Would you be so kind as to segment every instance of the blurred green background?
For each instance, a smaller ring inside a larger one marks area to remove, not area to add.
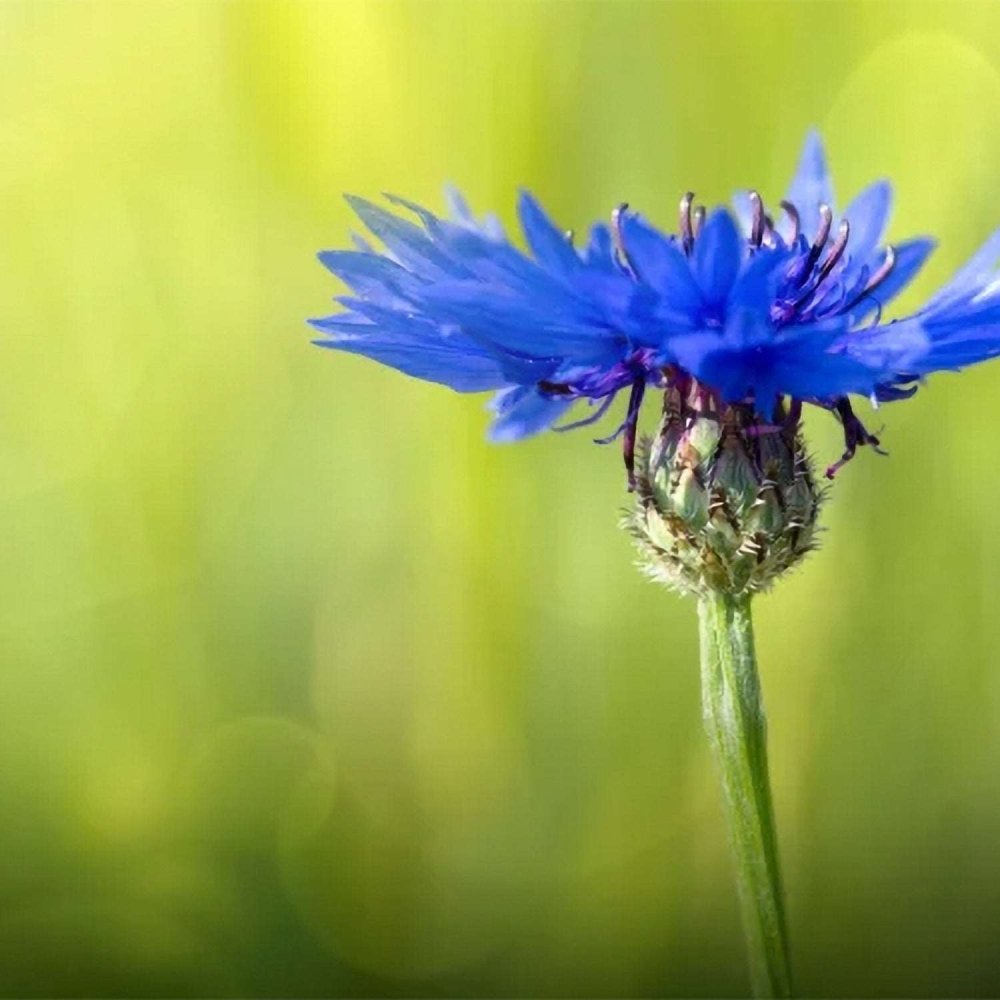
[[[688,186],[711,203],[746,184],[780,197],[809,124],[823,128],[842,200],[883,173],[897,183],[893,236],[936,233],[942,245],[904,307],[931,291],[1000,221],[1000,3],[40,2],[0,5],[0,318],[4,360],[0,374],[0,993],[6,996],[720,996],[746,991],[744,961],[714,776],[699,725],[695,608],[642,580],[615,517],[625,498],[618,450],[591,445],[587,431],[503,448],[485,444],[482,403],[310,345],[304,317],[324,314],[338,289],[313,252],[345,244],[351,220],[339,193],[397,191],[436,206],[446,179],[510,223],[517,185],[530,185],[567,227],[581,228],[623,199],[665,224]],[[1000,996],[1000,435],[1000,364],[936,379],[913,400],[877,414],[891,458],[862,453],[837,481],[824,550],[758,607],[758,627],[798,983],[808,996]],[[836,424],[822,413],[809,426],[821,461],[840,451]]]

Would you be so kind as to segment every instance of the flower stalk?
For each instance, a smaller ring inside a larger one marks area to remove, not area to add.
[[[748,949],[754,997],[786,998],[792,995],[790,963],[772,802],[767,768],[766,725],[756,663],[751,612],[751,596],[706,592],[699,598],[703,719],[721,778],[728,831],[734,858],[742,921]]]

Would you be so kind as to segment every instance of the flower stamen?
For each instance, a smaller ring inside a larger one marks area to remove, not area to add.
[[[793,304],[796,311],[820,291],[821,287],[841,258],[846,248],[849,239],[850,227],[848,220],[844,219],[840,222],[838,235],[827,256],[821,265],[814,280]]]
[[[749,199],[751,204],[752,218],[750,238],[750,244],[755,248],[759,248],[762,242],[764,227],[764,211],[762,199],[757,191],[753,190],[749,194]]]
[[[693,236],[696,240],[701,233],[706,217],[706,210],[704,206],[700,205],[694,209],[693,224]]]
[[[626,469],[629,492],[634,492],[636,484],[635,477],[635,450],[638,418],[645,389],[645,379],[638,379],[633,383],[630,395],[628,411],[624,427],[623,446],[623,458]]]
[[[537,387],[540,392],[557,397],[562,397],[575,396],[576,393],[572,386],[566,383],[555,383],[550,381],[542,380],[537,383]]]
[[[694,192],[689,191],[681,198],[679,209],[679,228],[684,254],[689,255],[692,249],[694,241],[694,234],[692,226],[692,218],[691,214],[692,204],[695,196]]]
[[[844,427],[845,450],[841,458],[826,469],[825,475],[827,479],[832,480],[840,469],[853,458],[859,446],[869,445],[879,455],[888,455],[880,446],[880,439],[868,431],[854,413],[849,400],[845,397],[841,397],[834,406]]]
[[[812,272],[827,242],[832,222],[832,210],[827,204],[819,205],[820,222],[817,234],[809,250],[808,254],[796,279],[796,283],[800,285],[804,283]]]
[[[785,430],[794,432],[798,427],[801,418],[802,410],[802,401],[797,398],[791,398],[789,404],[789,410],[784,422]]]
[[[774,223],[773,217],[769,214],[765,212],[764,217],[764,224],[763,245],[769,249],[773,249],[777,247],[778,243]]]
[[[886,279],[894,269],[896,261],[895,248],[891,245],[887,245],[885,259],[879,267],[867,280],[861,292],[843,307],[844,311],[851,310],[866,298],[871,297],[876,309],[875,319],[873,325],[877,325],[881,318],[882,304],[871,295]]]
[[[887,245],[886,250],[886,256],[883,262],[866,284],[863,294],[866,295],[871,294],[878,286],[882,284],[891,273],[895,267],[896,259],[895,248],[891,245]]]
[[[826,259],[821,267],[817,280],[817,285],[822,284],[839,261],[848,243],[850,232],[850,222],[845,218],[840,223],[837,237]]]
[[[788,217],[792,225],[792,232],[788,241],[790,245],[795,243],[799,236],[801,224],[800,219],[800,215],[796,206],[792,202],[785,200],[781,200],[780,206]]]
[[[616,398],[617,393],[613,393],[605,397],[592,413],[586,417],[570,423],[554,426],[553,430],[559,432],[564,432],[580,428],[594,424],[602,418],[608,410]]]
[[[616,257],[623,270],[634,280],[639,281],[639,275],[627,251],[625,244],[623,229],[624,214],[628,208],[628,203],[623,202],[611,212],[611,233]]]

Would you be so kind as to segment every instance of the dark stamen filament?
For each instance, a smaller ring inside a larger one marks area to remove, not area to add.
[[[763,204],[760,195],[755,191],[750,191],[749,196],[751,205],[752,217],[750,240],[751,245],[755,248],[759,248],[762,242],[764,222],[764,213]]]
[[[546,380],[542,380],[537,383],[538,389],[542,392],[549,395],[560,397],[574,396],[576,394],[572,387],[566,383],[556,383]]]
[[[788,242],[791,244],[797,240],[800,230],[800,215],[795,205],[787,200],[781,200],[780,205],[788,217],[792,224],[792,232]]]
[[[693,235],[695,239],[700,235],[706,218],[706,208],[700,205],[695,208],[693,218]]]
[[[850,228],[848,222],[845,218],[840,224],[838,236],[826,258],[823,262],[815,278],[795,302],[794,305],[797,310],[818,292],[819,292],[823,284],[844,253],[849,237]]]
[[[638,380],[633,383],[630,395],[627,415],[624,429],[623,442],[623,456],[627,474],[629,492],[633,492],[635,488],[635,475],[634,471],[635,459],[635,448],[638,418],[645,389],[645,380]]]
[[[773,218],[769,213],[764,213],[764,223],[763,244],[769,248],[773,249],[777,244]]]
[[[848,220],[844,219],[840,223],[837,237],[826,259],[822,265],[816,280],[817,288],[827,278],[842,256],[849,240],[850,228]]]
[[[616,393],[613,393],[604,398],[592,413],[585,417],[567,424],[558,425],[553,427],[553,431],[563,432],[580,428],[590,425],[601,419],[608,410],[616,398]]]
[[[824,247],[827,241],[832,223],[832,211],[829,205],[821,204],[819,208],[820,220],[820,224],[814,244],[818,251]]]
[[[887,278],[894,268],[896,261],[895,248],[891,245],[887,245],[886,250],[886,256],[883,262],[866,284],[863,294],[868,295],[877,288]]]
[[[797,429],[802,413],[802,401],[797,398],[792,398],[790,402],[788,413],[785,419],[784,425],[786,430],[793,432]]]
[[[679,214],[679,229],[685,254],[689,254],[693,246],[694,236],[692,227],[691,208],[695,196],[693,192],[687,192],[680,201]]]
[[[819,229],[796,281],[801,284],[807,279],[819,258],[826,244],[832,222],[832,211],[828,205],[824,204],[819,206],[820,220]]]
[[[622,225],[625,211],[628,207],[628,203],[622,203],[611,213],[611,233],[615,251],[618,259],[624,270],[635,280],[639,280],[638,274],[628,254],[625,244]]]
[[[845,311],[851,309],[877,289],[893,271],[896,261],[895,248],[891,245],[887,245],[885,259],[876,271],[869,278],[861,292],[846,305]],[[875,300],[878,318],[881,314],[881,304]]]
[[[847,397],[843,397],[836,402],[835,407],[844,428],[845,450],[841,458],[827,469],[825,474],[828,479],[833,479],[840,468],[852,459],[858,447],[866,445],[871,446],[876,453],[886,455],[885,451],[881,449],[878,437],[868,432],[854,412]]]

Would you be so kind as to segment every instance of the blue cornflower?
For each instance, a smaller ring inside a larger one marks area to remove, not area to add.
[[[513,441],[553,426],[578,400],[586,400],[593,412],[560,430],[592,423],[604,414],[620,391],[629,390],[624,420],[612,438],[622,435],[630,485],[638,414],[646,387],[740,407],[751,414],[759,434],[780,421],[797,423],[803,402],[833,411],[844,425],[845,455],[826,472],[829,476],[863,444],[879,445],[853,412],[849,395],[866,396],[876,403],[910,397],[925,374],[959,368],[1000,354],[1000,231],[925,307],[905,319],[882,323],[882,310],[916,275],[935,245],[926,237],[884,247],[881,242],[891,206],[891,186],[880,180],[862,191],[838,217],[821,140],[811,133],[779,216],[773,217],[755,191],[736,196],[733,213],[721,207],[708,214],[687,194],[681,199],[678,233],[663,233],[623,204],[612,213],[611,225],[595,224],[583,248],[553,223],[531,195],[523,191],[517,208],[530,255],[514,247],[495,218],[478,221],[458,194],[451,191],[449,220],[395,196],[389,201],[414,213],[422,226],[356,197],[348,199],[364,224],[386,247],[380,253],[360,239],[356,250],[322,252],[319,259],[355,293],[338,299],[345,311],[311,322],[324,335],[319,345],[360,353],[405,372],[465,392],[496,390],[490,436],[495,441]]]

